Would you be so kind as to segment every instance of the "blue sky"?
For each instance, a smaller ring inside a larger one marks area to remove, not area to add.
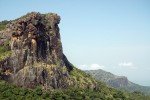
[[[146,85],[150,86],[150,74],[149,76],[150,68],[150,8],[150,0],[73,0],[49,0],[45,1],[35,0],[0,0],[0,21],[5,20],[12,20],[24,15],[29,12],[36,11],[41,13],[45,13],[52,12],[59,14],[61,16],[61,20],[60,24],[59,24],[64,53],[65,53],[70,61],[76,66],[81,69],[96,69],[100,68],[118,75],[123,75],[128,77],[132,81],[142,85]]]

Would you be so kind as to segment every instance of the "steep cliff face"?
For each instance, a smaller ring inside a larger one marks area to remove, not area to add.
[[[71,85],[71,81],[70,78],[69,73],[73,68],[73,67],[67,59],[65,55],[63,54],[62,45],[60,37],[59,29],[58,25],[60,21],[60,16],[57,16],[59,15],[53,13],[43,14],[32,12],[13,21],[12,21],[8,24],[7,25],[5,30],[1,32],[1,41],[4,39],[3,43],[1,42],[1,46],[3,46],[5,42],[9,42],[10,51],[9,55],[10,56],[5,59],[1,59],[0,63],[1,73],[0,78],[6,80],[15,84],[19,86],[21,86],[33,88],[36,86],[43,86],[43,87],[48,89],[55,88],[64,88]]]
[[[128,81],[127,77],[122,76],[120,77],[116,77],[118,78],[108,80],[107,83],[108,84],[111,86],[113,86],[115,88],[127,87],[129,85],[129,81]]]

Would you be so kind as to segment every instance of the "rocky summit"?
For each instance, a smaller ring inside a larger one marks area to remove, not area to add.
[[[1,39],[0,44],[2,46],[7,46],[8,44],[8,51],[5,56],[1,57],[0,62],[0,69],[1,73],[0,78],[1,80],[5,80],[12,83],[16,84],[17,86],[33,88],[37,86],[42,86],[47,89],[64,88],[70,86],[72,83],[70,79],[69,73],[73,68],[73,67],[67,59],[65,55],[63,53],[61,40],[59,30],[58,24],[60,23],[60,16],[54,13],[42,14],[36,12],[32,12],[15,20],[9,22],[6,26],[5,30],[1,31],[0,30],[0,35]]]

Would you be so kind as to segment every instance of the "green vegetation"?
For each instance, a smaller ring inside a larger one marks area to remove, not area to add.
[[[9,43],[6,43],[2,46],[0,46],[0,61],[3,60],[7,59],[10,55],[11,54],[10,50]],[[0,31],[5,29],[5,26],[11,21],[9,21],[3,20],[5,21],[1,21],[0,24]]]
[[[0,49],[0,61],[3,60],[7,59],[10,55],[11,53],[10,48],[8,43],[4,44],[4,46],[1,46]]]
[[[31,89],[18,87],[12,84],[10,84],[4,81],[0,81],[0,100],[150,100],[150,97],[146,96],[143,94],[139,92],[135,92],[131,93],[124,91],[117,90],[109,87],[104,84],[104,83],[96,81],[89,75],[78,69],[74,67],[72,72],[70,74],[71,79],[75,79],[73,80],[79,83],[77,84],[80,86],[69,87],[65,89],[60,89],[50,90],[46,91],[41,89],[41,87],[38,87],[34,89]],[[94,89],[91,88],[93,87],[85,88],[85,87],[83,88],[82,86],[87,84],[91,84],[93,83],[97,84],[96,88]]]
[[[4,81],[0,81],[0,100],[44,100],[42,99],[47,100],[150,100],[150,97],[145,96],[142,94],[138,92],[130,93],[130,94],[126,92],[120,91],[114,90],[116,89],[108,88],[107,87],[107,90],[105,86],[105,93],[102,86],[101,89],[94,91],[90,89],[89,90],[78,88],[59,89],[48,91],[47,92],[43,90],[39,87],[38,87],[35,89],[31,89],[16,87],[15,85],[9,84]]]
[[[1,54],[0,55],[0,61],[7,59],[10,55],[11,53],[12,52],[8,51],[6,52],[5,52]]]
[[[8,21],[4,20],[6,21],[1,21],[0,24],[0,31],[6,28],[4,27],[10,22]]]
[[[94,79],[88,74],[87,74],[84,72],[74,67],[73,66],[73,71],[71,71],[70,76],[71,76],[71,80],[73,81],[75,87],[80,88],[86,88],[90,89],[94,87],[93,84],[94,84],[98,83],[94,80],[96,79]]]

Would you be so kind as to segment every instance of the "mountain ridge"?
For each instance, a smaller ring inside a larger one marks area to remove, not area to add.
[[[106,71],[102,70],[103,69],[100,69],[96,70],[85,70],[85,72],[91,75],[96,79],[106,83],[107,84],[114,88],[119,89],[127,90],[132,92],[135,91],[139,91],[145,93],[146,95],[150,95],[150,86],[142,86],[132,82],[128,80],[129,79],[125,76],[118,76]]]

